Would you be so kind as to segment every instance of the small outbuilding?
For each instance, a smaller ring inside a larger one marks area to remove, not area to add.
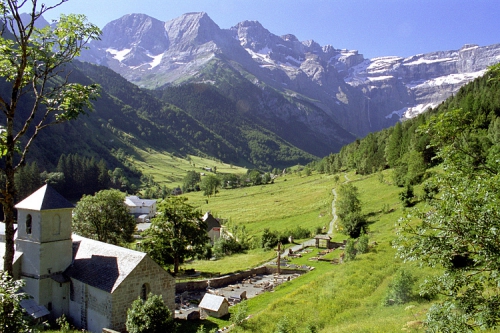
[[[229,313],[229,302],[225,297],[211,294],[210,293],[206,293],[203,298],[199,305],[200,311],[203,317],[209,316],[219,318],[223,317]]]
[[[331,243],[331,238],[329,235],[319,234],[315,236],[316,246],[318,249],[320,246],[320,242],[323,241],[325,242],[325,247],[328,249],[332,248],[331,247],[330,241]]]

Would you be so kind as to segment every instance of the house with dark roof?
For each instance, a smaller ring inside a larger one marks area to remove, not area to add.
[[[219,220],[213,216],[210,212],[206,212],[202,219],[207,225],[207,233],[209,237],[212,244],[221,237],[221,224]]]
[[[156,205],[157,201],[153,199],[142,199],[136,196],[127,196],[125,199],[125,205],[127,206],[129,213],[135,217],[137,222],[139,223],[143,222],[147,222],[156,215]]]
[[[64,314],[76,327],[92,332],[101,333],[104,328],[125,332],[126,313],[132,302],[139,297],[146,299],[149,293],[162,295],[164,301],[173,314],[175,309],[175,280],[170,274],[152,260],[147,254],[74,235],[71,228],[73,205],[48,185],[46,185],[16,205],[18,212],[18,222],[17,237],[15,241],[14,277],[26,281],[24,291],[33,297],[29,302],[24,302],[23,306],[35,316],[54,320]]]

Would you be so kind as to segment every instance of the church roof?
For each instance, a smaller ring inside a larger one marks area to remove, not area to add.
[[[17,204],[14,208],[21,209],[36,210],[36,211],[56,209],[74,208],[74,205],[67,200],[55,190],[53,188],[46,184],[35,192]]]
[[[120,284],[137,266],[144,258],[147,255],[144,253],[113,245],[98,241],[86,238],[73,234],[73,263],[65,272],[66,275],[96,288],[112,293]]]

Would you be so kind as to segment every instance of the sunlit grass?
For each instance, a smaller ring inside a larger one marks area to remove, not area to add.
[[[271,251],[265,251],[262,249],[252,249],[243,254],[237,254],[214,261],[197,260],[183,265],[186,269],[194,269],[201,272],[216,274],[219,273],[222,275],[235,272],[246,270],[250,268],[259,266],[271,260],[275,257],[275,252]]]

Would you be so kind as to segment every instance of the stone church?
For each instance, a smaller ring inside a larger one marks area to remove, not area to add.
[[[34,297],[23,305],[35,316],[42,316],[52,320],[64,314],[77,328],[99,333],[105,328],[121,331],[125,331],[126,313],[132,302],[139,297],[145,299],[149,293],[162,295],[164,301],[174,315],[175,307],[175,279],[166,271],[152,260],[147,254],[78,236],[72,233],[71,223],[73,205],[48,185],[47,184],[16,205],[18,212],[18,220],[17,237],[15,241],[14,277],[23,279],[26,283],[24,291]]]

